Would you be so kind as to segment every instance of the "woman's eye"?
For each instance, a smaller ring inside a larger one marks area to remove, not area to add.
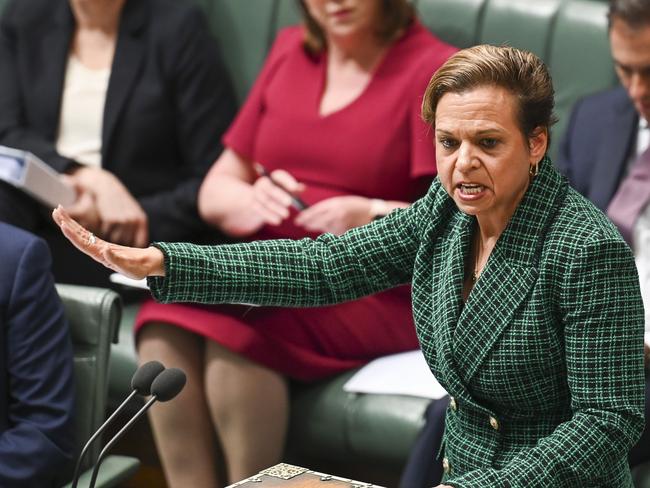
[[[439,141],[442,146],[448,149],[454,148],[456,144],[454,140],[446,138],[443,138],[439,140]]]
[[[486,138],[481,140],[481,144],[484,148],[489,149],[493,149],[498,143],[499,142],[495,139],[491,138]]]

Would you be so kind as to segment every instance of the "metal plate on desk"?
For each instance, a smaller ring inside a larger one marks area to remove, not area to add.
[[[227,488],[270,488],[274,487],[293,488],[382,488],[372,484],[360,482],[339,477],[311,471],[306,468],[295,466],[289,464],[281,463],[260,472],[259,474],[234,484]]]

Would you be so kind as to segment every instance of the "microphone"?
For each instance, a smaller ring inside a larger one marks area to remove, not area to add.
[[[144,396],[148,396],[153,382],[165,368],[159,361],[150,361],[140,366],[133,375],[131,382],[131,387],[133,391],[129,395],[103,424],[99,428],[91,437],[84,446],[79,456],[75,467],[72,485],[72,488],[76,488],[78,483],[82,461],[86,453],[90,446],[105,429],[116,417],[131,399],[137,394]]]
[[[165,402],[170,400],[177,396],[184,387],[186,383],[186,375],[180,368],[169,368],[161,372],[152,382],[150,392],[152,396],[145,404],[123,427],[106,445],[100,453],[92,473],[89,488],[94,488],[101,463],[109,450],[156,401]]]

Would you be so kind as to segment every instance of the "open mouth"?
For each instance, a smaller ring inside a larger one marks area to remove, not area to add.
[[[462,183],[458,185],[459,188],[462,193],[470,195],[477,194],[483,191],[486,188],[482,185],[478,184],[472,184]]]

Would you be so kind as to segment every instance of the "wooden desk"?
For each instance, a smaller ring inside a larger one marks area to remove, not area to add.
[[[254,487],[259,488],[298,488],[383,488],[376,485],[342,478],[317,472],[311,471],[306,468],[295,466],[288,464],[282,463],[264,470],[254,476],[229,486],[228,488],[250,488]]]

